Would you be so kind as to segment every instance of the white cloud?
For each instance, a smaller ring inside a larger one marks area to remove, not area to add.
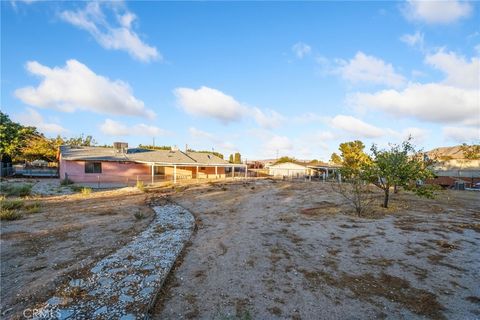
[[[276,135],[272,135],[267,139],[269,140],[265,140],[263,145],[265,153],[268,154],[273,155],[277,153],[281,155],[289,152],[293,149],[293,145],[294,146],[292,142],[289,138],[285,136]]]
[[[285,120],[285,117],[279,113],[273,110],[268,109],[264,112],[258,108],[252,108],[251,111],[256,122],[262,127],[267,129],[271,129],[276,128],[282,125]]]
[[[215,139],[214,135],[205,131],[200,130],[194,127],[190,127],[189,130],[190,135],[195,138],[203,138],[210,139]]]
[[[106,49],[121,50],[128,52],[134,58],[141,61],[146,62],[154,60],[163,59],[155,47],[148,45],[142,41],[136,32],[132,29],[132,24],[136,17],[134,14],[124,9],[124,13],[119,13],[119,6],[111,5],[112,6],[104,5],[107,7],[111,7],[115,8],[114,13],[116,17],[118,25],[114,25],[108,21],[107,17],[103,11],[100,2],[89,2],[83,10],[71,11],[64,11],[60,13],[60,18],[73,25],[90,33],[99,44]]]
[[[239,150],[234,144],[228,141],[226,141],[224,136],[215,135],[211,133],[198,129],[194,127],[190,127],[189,130],[190,135],[195,139],[199,140],[206,144],[212,144],[215,148],[215,149],[219,148],[225,151],[230,152],[234,152]]]
[[[334,71],[339,74],[345,80],[354,84],[363,82],[372,84],[392,86],[393,87],[399,87],[404,85],[406,81],[404,77],[396,72],[393,66],[376,57],[367,55],[362,52],[357,52],[354,58],[347,61],[340,60],[337,62],[341,65]]]
[[[475,57],[468,61],[464,56],[460,56],[453,52],[446,52],[443,50],[438,50],[437,52],[426,56],[425,61],[428,64],[446,74],[446,78],[443,83],[458,87],[473,89],[480,89],[480,59]]]
[[[414,78],[419,78],[424,77],[427,75],[423,72],[418,70],[413,69],[411,72],[411,77]]]
[[[308,55],[311,54],[311,47],[307,44],[302,42],[298,42],[292,46],[292,50],[296,56],[297,58],[302,59],[303,57]]]
[[[424,46],[424,34],[418,31],[417,31],[413,34],[405,34],[400,37],[400,40],[410,46],[413,47],[423,50]]]
[[[447,126],[442,129],[444,137],[448,140],[451,140],[457,143],[469,143],[471,142],[476,143],[480,143],[480,127],[463,127]]]
[[[363,107],[380,110],[399,116],[414,117],[426,121],[446,123],[463,122],[477,116],[479,111],[477,90],[468,90],[435,83],[423,84],[413,83],[401,91],[393,90],[385,90],[374,93],[357,93],[350,96],[348,102],[358,107]]]
[[[32,74],[38,76],[43,79],[37,88],[31,86],[17,89],[14,95],[28,105],[44,108],[51,108],[66,112],[73,112],[76,110],[85,110],[99,113],[125,115],[132,115],[150,117],[156,116],[153,111],[146,109],[143,102],[133,96],[132,91],[128,84],[118,80],[112,81],[105,77],[96,74],[85,65],[75,60],[67,60],[65,68],[58,67],[50,68],[35,61],[28,62],[26,66],[27,70]]]
[[[413,139],[414,143],[418,144],[422,144],[426,140],[429,135],[429,131],[425,129],[414,127],[407,127],[402,130],[398,135],[399,138],[403,141],[410,137]]]
[[[315,139],[317,139],[323,141],[329,141],[334,140],[338,138],[338,135],[333,133],[330,131],[322,131],[318,132],[313,135]]]
[[[31,108],[27,108],[27,112],[17,115],[15,118],[16,121],[26,126],[33,126],[37,128],[40,132],[55,135],[59,135],[68,132],[68,130],[58,124],[54,123],[47,123],[39,112]]]
[[[446,24],[454,22],[462,18],[468,17],[473,12],[473,6],[469,3],[465,1],[452,0],[446,1],[426,1],[408,0],[403,12],[407,19],[425,22],[429,24]]]
[[[174,91],[179,107],[187,113],[192,115],[212,118],[220,121],[225,124],[239,121],[248,116],[252,118],[263,128],[270,129],[278,127],[284,122],[285,117],[279,113],[270,109],[264,110],[254,107],[250,107],[237,101],[235,98],[222,92],[222,91],[204,86],[198,89],[184,88],[176,88]]]
[[[308,112],[306,113],[300,114],[292,118],[293,123],[300,124],[304,124],[320,122],[324,122],[328,121],[328,117],[322,116],[312,112]]]
[[[412,117],[425,121],[441,123],[456,123],[470,126],[479,124],[480,118],[479,91],[480,84],[479,79],[480,63],[478,58],[467,59],[452,52],[446,52],[442,49],[425,57],[425,63],[445,73],[445,79],[439,83],[409,83],[404,90],[384,90],[373,93],[357,93],[350,95],[347,101],[356,107],[363,108],[381,110],[397,116]]]
[[[201,86],[198,90],[187,88],[175,88],[174,93],[177,98],[178,105],[186,112],[193,115],[208,117],[214,118],[224,123],[227,123],[241,120],[245,115],[248,109],[248,107],[238,102],[231,96],[225,94],[218,90],[204,86]]]
[[[123,123],[109,119],[106,119],[100,126],[101,132],[107,135],[112,136],[146,136],[151,137],[168,135],[168,132],[158,127],[144,124],[143,123],[134,125],[132,126],[123,124]]]
[[[374,138],[384,136],[386,132],[382,129],[369,124],[361,120],[351,116],[341,115],[336,115],[331,121],[331,126],[333,127],[358,136],[366,138]]]
[[[15,8],[16,3],[21,2],[28,5],[33,4],[33,3],[41,1],[42,0],[11,0],[10,2]]]

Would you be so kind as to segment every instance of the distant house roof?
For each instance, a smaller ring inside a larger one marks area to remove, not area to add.
[[[304,169],[307,167],[306,164],[299,163],[293,162],[283,162],[275,164],[269,166],[269,168],[273,169],[278,168],[289,168]]]
[[[229,162],[211,153],[195,152],[187,152],[186,155],[193,159],[195,161],[199,163],[208,164],[229,164]]]
[[[189,152],[185,153],[179,150],[153,150],[137,148],[129,148],[126,153],[118,152],[113,148],[101,147],[60,146],[60,154],[63,160],[79,160],[102,161],[127,161],[145,163],[172,164],[195,165],[230,165],[228,162],[211,153]]]

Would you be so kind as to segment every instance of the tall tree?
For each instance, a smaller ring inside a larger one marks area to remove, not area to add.
[[[330,161],[335,164],[340,165],[342,164],[342,159],[338,154],[334,152],[331,156]]]
[[[333,153],[331,157],[331,161],[338,165],[341,165],[340,172],[344,181],[339,181],[333,184],[332,185],[333,190],[342,195],[348,204],[352,205],[359,217],[368,210],[374,199],[369,189],[369,184],[366,182],[368,178],[364,173],[367,172],[367,168],[371,163],[371,158],[364,152],[365,146],[362,141],[356,140],[349,142],[341,143],[339,147],[340,155]]]
[[[234,163],[237,164],[241,164],[242,162],[241,158],[241,154],[238,152],[237,151],[234,155]]]
[[[49,139],[43,136],[44,135],[40,135],[30,139],[22,149],[22,156],[25,160],[29,161],[38,160],[44,160],[49,162],[53,162],[56,160],[58,148],[64,140],[60,137]]]
[[[342,166],[341,172],[344,177],[349,178],[358,177],[365,167],[371,163],[371,158],[364,152],[365,146],[362,141],[357,140],[349,142],[341,143],[339,147],[340,155],[332,154],[332,160],[337,164]]]
[[[6,155],[10,156],[14,161],[21,160],[21,150],[31,138],[36,137],[40,135],[34,127],[26,127],[19,124],[15,122],[11,121],[8,115],[0,112],[0,156]]]
[[[82,133],[80,136],[73,138],[64,139],[63,143],[64,145],[77,146],[93,146],[97,144],[97,143],[91,135],[84,136]]]
[[[233,154],[230,154],[229,159],[229,163],[234,163],[234,158]]]

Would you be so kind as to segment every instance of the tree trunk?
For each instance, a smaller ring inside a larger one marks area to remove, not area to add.
[[[394,193],[397,194],[398,193],[398,189],[397,185],[394,185]]]
[[[384,202],[383,206],[384,208],[388,208],[389,196],[389,187],[387,187],[384,191]]]

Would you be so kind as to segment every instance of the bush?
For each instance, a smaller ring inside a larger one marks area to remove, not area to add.
[[[145,191],[145,189],[144,182],[142,181],[137,181],[136,184],[136,188],[140,190],[141,191]]]
[[[370,208],[375,198],[369,188],[369,185],[359,177],[354,177],[345,182],[334,182],[332,185],[333,191],[334,191],[341,195],[354,210],[359,217],[364,215]]]
[[[143,212],[136,212],[134,215],[134,216],[137,220],[141,220],[145,218],[145,214],[144,216]]]
[[[8,185],[3,185],[1,188],[2,193],[8,196],[15,196],[24,197],[30,195],[32,187],[32,185],[30,184],[10,184]]]
[[[81,192],[83,188],[82,186],[75,185],[71,185],[69,186],[72,191],[77,192]]]
[[[91,194],[92,190],[91,188],[87,187],[83,187],[81,190],[82,195],[87,196]]]
[[[40,203],[38,202],[35,202],[28,204],[24,206],[25,211],[27,214],[31,214],[38,213],[40,210]]]
[[[21,209],[24,205],[23,200],[19,199],[13,200],[8,200],[4,198],[0,200],[0,206],[2,210],[12,210]]]
[[[64,178],[66,179],[61,180],[60,184],[63,186],[72,185],[74,182],[68,178]]]
[[[2,207],[0,210],[0,220],[4,221],[9,221],[16,220],[21,218],[21,214],[19,211],[15,210],[5,209]]]

